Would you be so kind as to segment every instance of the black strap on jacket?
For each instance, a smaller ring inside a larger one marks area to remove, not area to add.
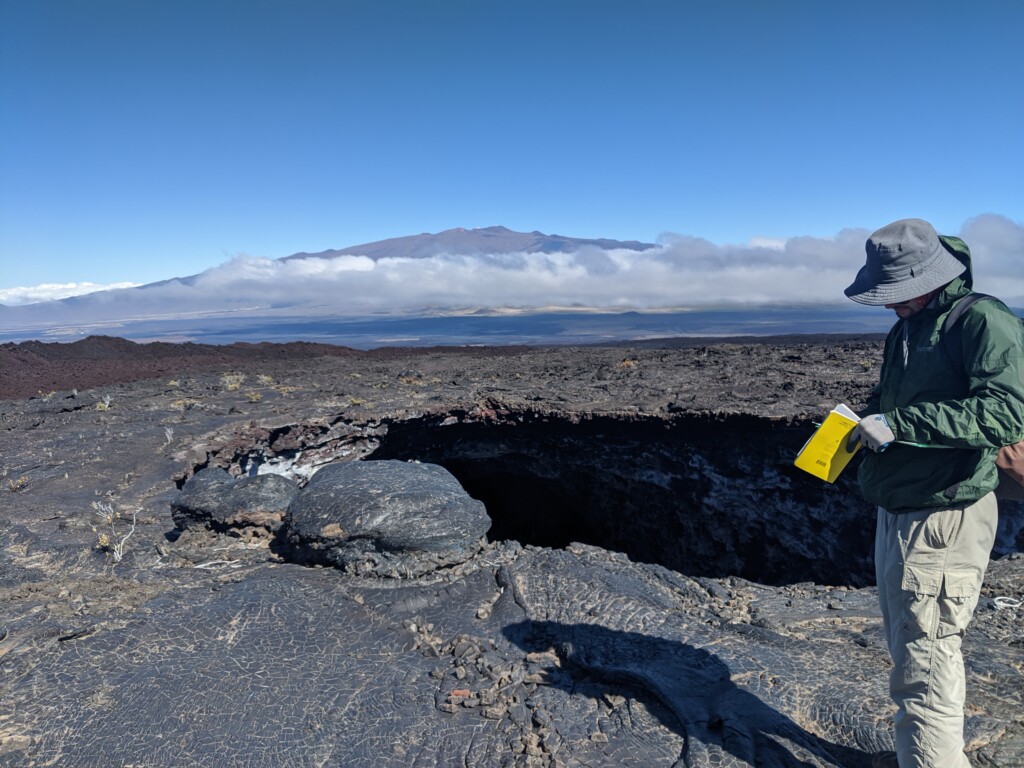
[[[947,315],[943,322],[940,343],[942,348],[948,359],[952,362],[957,363],[961,371],[966,369],[964,362],[959,356],[955,356],[951,353],[948,340],[950,331],[971,306],[980,301],[985,300],[1000,302],[998,298],[984,293],[972,292],[957,301]]]
[[[962,298],[955,304],[946,317],[943,324],[943,339],[959,319],[972,305],[981,300],[990,300],[999,301],[996,297],[983,293],[973,292]]]

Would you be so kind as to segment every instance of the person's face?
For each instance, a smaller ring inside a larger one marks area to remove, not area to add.
[[[921,311],[931,300],[935,293],[934,291],[922,296],[916,297],[905,302],[889,304],[884,304],[885,308],[894,310],[898,317],[905,319],[911,317]]]

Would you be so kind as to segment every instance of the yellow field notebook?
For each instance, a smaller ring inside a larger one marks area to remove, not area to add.
[[[850,434],[859,421],[859,417],[845,405],[839,403],[827,416],[821,425],[800,450],[794,462],[795,466],[831,484],[835,481],[859,448],[859,444],[854,446],[853,451],[847,450],[847,442]]]

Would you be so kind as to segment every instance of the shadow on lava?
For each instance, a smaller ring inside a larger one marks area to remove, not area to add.
[[[732,681],[729,667],[717,655],[682,642],[606,628],[599,625],[525,621],[506,626],[503,630],[505,637],[530,654],[555,650],[562,668],[548,668],[548,683],[571,694],[603,697],[611,686],[636,692],[637,699],[651,695],[663,706],[651,708],[666,727],[684,739],[689,761],[705,752],[709,764],[719,764],[727,754],[749,765],[787,767],[820,765],[810,761],[811,756],[830,765],[852,768],[870,765],[871,755],[861,750],[837,744],[810,732]]]

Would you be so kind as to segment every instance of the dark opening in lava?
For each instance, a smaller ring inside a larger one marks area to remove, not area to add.
[[[675,421],[597,417],[582,422],[524,415],[499,423],[463,423],[440,426],[435,418],[392,423],[369,459],[415,460],[439,464],[450,470],[470,495],[484,503],[493,522],[488,538],[558,548],[577,541],[624,553],[634,560],[660,564],[690,576],[738,576],[770,585],[805,581],[860,586],[871,582],[870,552],[873,526],[857,493],[848,485],[827,486],[791,468],[796,436],[792,429],[753,417],[696,417]]]
[[[450,458],[443,464],[459,481],[470,495],[484,503],[493,522],[487,536],[491,540],[516,540],[522,543],[561,549],[574,541],[595,542],[599,535],[588,523],[589,499],[579,494],[573,494],[565,484],[555,480],[535,477],[521,471],[501,466],[499,462],[485,463]]]

